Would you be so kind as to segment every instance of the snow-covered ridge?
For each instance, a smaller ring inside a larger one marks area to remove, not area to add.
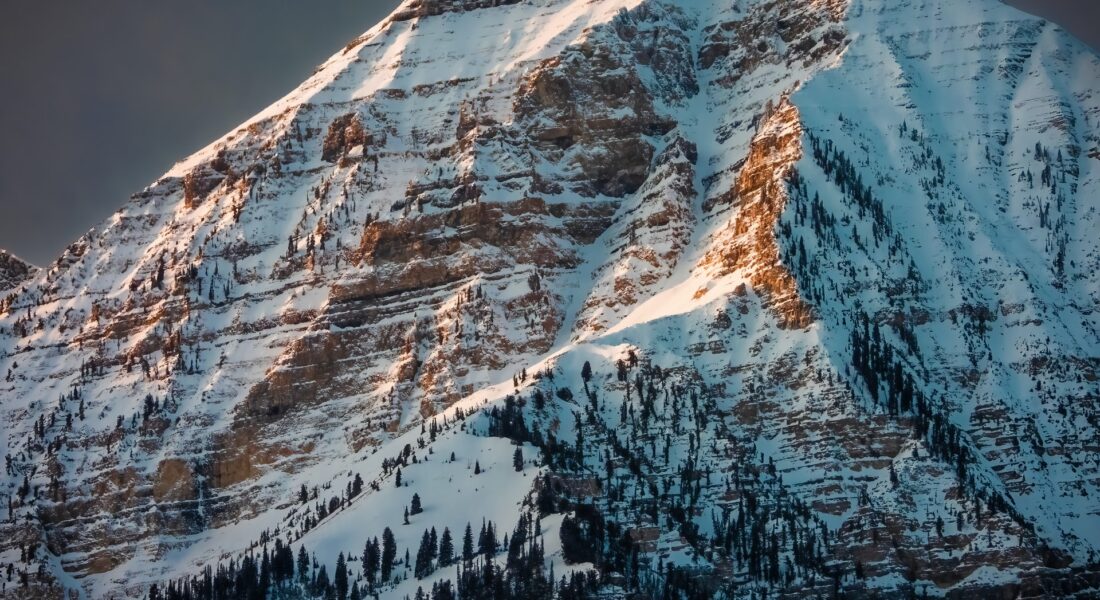
[[[37,268],[19,257],[0,248],[0,295],[6,294],[33,276]]]
[[[1096,229],[1100,59],[1057,28],[992,1],[672,0],[408,0],[390,17],[339,51],[297,90],[171,170],[0,304],[0,406],[11,520],[0,523],[0,568],[13,564],[12,598],[23,571],[37,594],[140,597],[166,582],[284,547],[307,548],[331,579],[339,561],[357,587],[393,597],[413,596],[492,563],[513,594],[571,573],[598,572],[560,594],[678,591],[682,596],[827,595],[838,586],[848,595],[1093,594],[1098,525],[1097,370],[1100,366]],[[460,538],[483,520],[525,543],[452,563],[438,555],[413,561],[430,529]],[[369,581],[363,547],[389,527],[397,562],[387,582]],[[424,510],[404,518],[415,492]]]

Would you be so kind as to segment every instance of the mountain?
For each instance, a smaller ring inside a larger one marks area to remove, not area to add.
[[[499,597],[611,597],[1090,597],[1100,593],[1100,385],[1100,251],[1100,58],[1057,27],[990,0],[407,0],[390,17],[344,47],[295,91],[165,174],[0,303],[5,518],[0,526],[2,598],[187,598],[321,595],[444,598],[494,592]]]
[[[0,295],[11,291],[22,283],[33,277],[36,267],[24,261],[18,257],[0,248]]]

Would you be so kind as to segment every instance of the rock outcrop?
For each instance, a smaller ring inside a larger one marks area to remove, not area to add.
[[[5,251],[0,250],[0,293],[5,293],[12,290],[33,277],[38,268]]]

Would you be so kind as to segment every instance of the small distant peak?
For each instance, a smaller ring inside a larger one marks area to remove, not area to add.
[[[8,251],[0,248],[0,290],[9,290],[16,287],[32,277],[39,269],[38,267]]]
[[[23,259],[6,249],[0,248],[0,267],[9,267],[17,269],[23,269],[32,271],[38,269],[37,266]]]
[[[435,16],[452,12],[462,12],[508,5],[517,4],[521,0],[405,0],[391,15],[389,20],[396,21],[408,20],[414,18]]]

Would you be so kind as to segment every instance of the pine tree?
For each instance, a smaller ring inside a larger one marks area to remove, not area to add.
[[[327,572],[326,566],[322,564],[317,574],[314,584],[314,588],[318,594],[326,594],[331,584]]]
[[[380,556],[378,539],[375,538],[366,542],[364,550],[363,561],[363,569],[364,575],[371,588],[375,585],[378,572]]]
[[[417,552],[414,573],[415,577],[421,579],[426,576],[431,572],[431,557],[432,551],[430,547],[430,536],[429,531],[425,530],[422,537],[420,545]]]
[[[334,583],[338,600],[346,600],[348,591],[348,574],[344,554],[340,552],[337,559],[334,575]]]
[[[511,538],[504,543],[507,548],[507,566],[512,569],[516,569],[521,567],[521,563],[520,559],[526,547],[528,522],[526,515],[521,515]]]
[[[392,569],[397,552],[395,539],[391,530],[387,526],[383,533],[381,560],[381,576],[382,582],[387,583],[391,580]]]
[[[297,561],[297,566],[299,574],[299,578],[301,582],[305,583],[308,579],[310,564],[309,558],[304,543],[299,549]]]
[[[423,512],[420,498],[418,494],[414,493],[411,500],[410,510],[409,508],[408,514],[413,515],[419,514]]]
[[[449,528],[445,528],[442,534],[439,545],[439,562],[441,566],[447,566],[453,561],[454,555],[454,549],[452,537]]]
[[[478,553],[488,556],[494,556],[499,546],[494,527],[491,521],[484,525],[479,536],[478,549]]]
[[[263,590],[269,589],[271,584],[271,565],[270,556],[265,545],[263,549],[261,561],[260,577],[259,588]]]
[[[472,561],[474,554],[472,529],[470,524],[468,521],[465,531],[463,541],[462,557],[464,562],[468,562]]]
[[[513,460],[513,464],[516,471],[519,472],[523,471],[524,463],[523,455],[521,449],[517,447],[514,453]]]

